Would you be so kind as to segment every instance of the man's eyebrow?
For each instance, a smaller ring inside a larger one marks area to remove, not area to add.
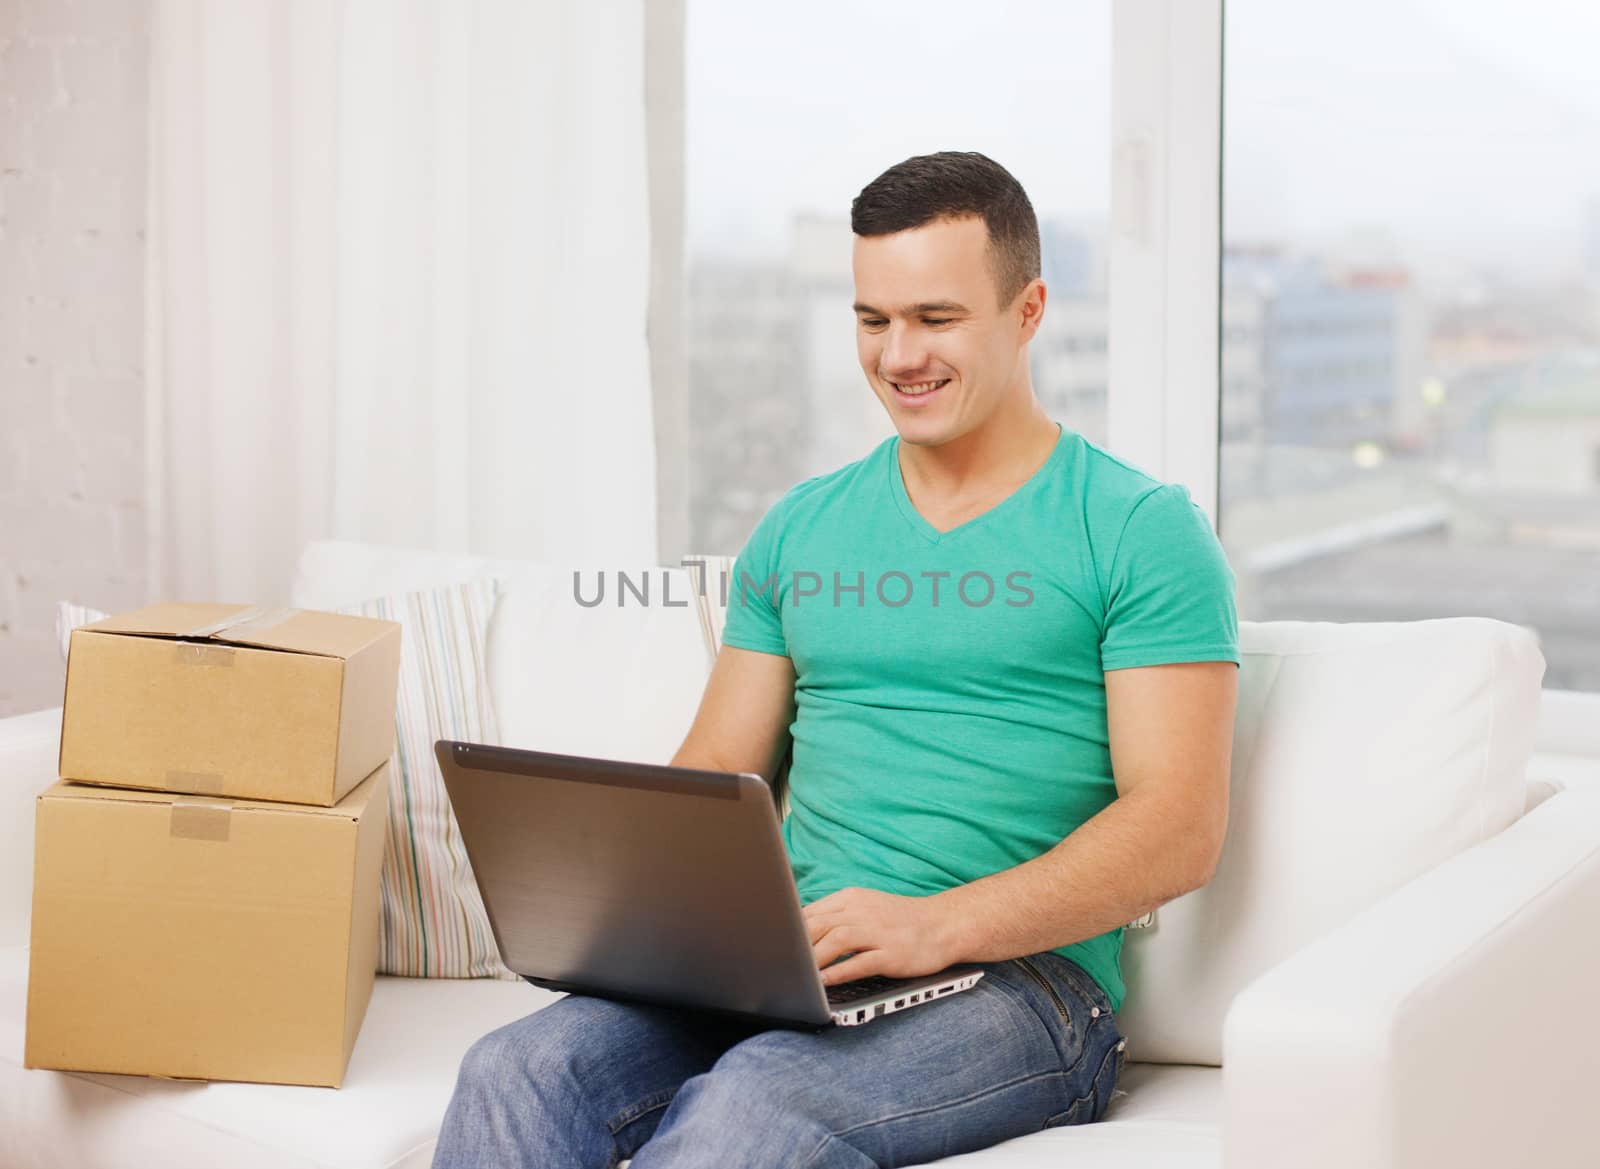
[[[918,315],[932,313],[967,314],[969,310],[964,306],[955,302],[938,301],[936,302],[925,302],[909,306],[903,310],[903,315]],[[881,311],[868,305],[858,302],[852,307],[857,315],[865,314],[883,315]]]

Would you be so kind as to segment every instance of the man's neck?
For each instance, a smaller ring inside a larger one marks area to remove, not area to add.
[[[1015,417],[993,416],[980,428],[936,448],[899,442],[900,465],[908,493],[915,501],[950,501],[980,498],[999,492],[1008,493],[1028,480],[1047,461],[1057,442],[1060,430],[1030,394],[1025,409],[1015,412]]]

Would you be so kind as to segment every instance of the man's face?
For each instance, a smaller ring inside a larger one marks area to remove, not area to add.
[[[989,257],[987,227],[980,216],[938,221],[886,236],[855,238],[853,257],[858,358],[870,384],[905,442],[935,447],[980,428],[1017,384],[1030,340],[1042,315],[1044,288],[1034,280],[1015,300],[1002,307]]]

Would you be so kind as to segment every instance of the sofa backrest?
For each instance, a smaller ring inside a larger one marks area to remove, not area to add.
[[[1537,723],[1543,660],[1532,633],[1486,618],[1455,618],[1388,624],[1241,623],[1240,709],[1235,727],[1229,830],[1218,870],[1209,885],[1158,909],[1152,927],[1127,931],[1122,959],[1129,992],[1119,1022],[1138,1061],[1220,1065],[1223,1016],[1240,989],[1303,945],[1336,928],[1401,885],[1516,820],[1525,805],[1524,771]],[[611,575],[603,603],[590,608],[574,600],[571,568],[420,553],[327,542],[307,548],[295,587],[294,604],[322,608],[489,572],[506,581],[490,634],[488,670],[503,743],[646,762],[668,762],[693,718],[709,666],[693,608],[663,603],[690,596],[686,570],[651,570],[649,605],[619,597]],[[586,600],[595,597],[596,573],[586,568],[580,583]]]
[[[1521,815],[1526,799],[1524,775],[1536,728],[1544,661],[1532,633],[1488,618],[1455,618],[1402,623],[1241,623],[1240,693],[1233,748],[1229,827],[1218,869],[1207,886],[1158,908],[1152,928],[1127,930],[1122,960],[1129,991],[1119,1020],[1133,1058],[1153,1062],[1221,1065],[1223,1018],[1233,999],[1248,983],[1309,942],[1337,928],[1411,879],[1506,827]]]
[[[691,576],[685,568],[567,567],[538,562],[455,555],[335,541],[308,544],[298,564],[290,602],[299,607],[332,608],[387,594],[424,589],[481,576],[498,577],[502,588],[490,630],[485,669],[503,745],[651,763],[668,763],[688,731],[711,665],[692,607]],[[597,604],[580,603],[574,593],[574,572],[583,603],[604,596]]]
[[[691,580],[686,569],[582,570],[576,586],[587,606],[575,598],[574,570],[539,567],[508,580],[498,604],[490,638],[487,673],[504,744],[647,763],[668,763],[688,732],[712,663],[693,610],[688,607]]]

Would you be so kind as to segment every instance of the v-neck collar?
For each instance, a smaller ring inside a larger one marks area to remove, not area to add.
[[[888,468],[891,494],[898,509],[909,525],[931,544],[945,542],[985,522],[1033,490],[1046,475],[1058,458],[1062,457],[1067,445],[1065,427],[1057,422],[1058,436],[1049,456],[1031,476],[1002,500],[978,515],[944,532],[940,532],[918,511],[910,499],[899,460],[900,436],[892,436],[888,450]]]

